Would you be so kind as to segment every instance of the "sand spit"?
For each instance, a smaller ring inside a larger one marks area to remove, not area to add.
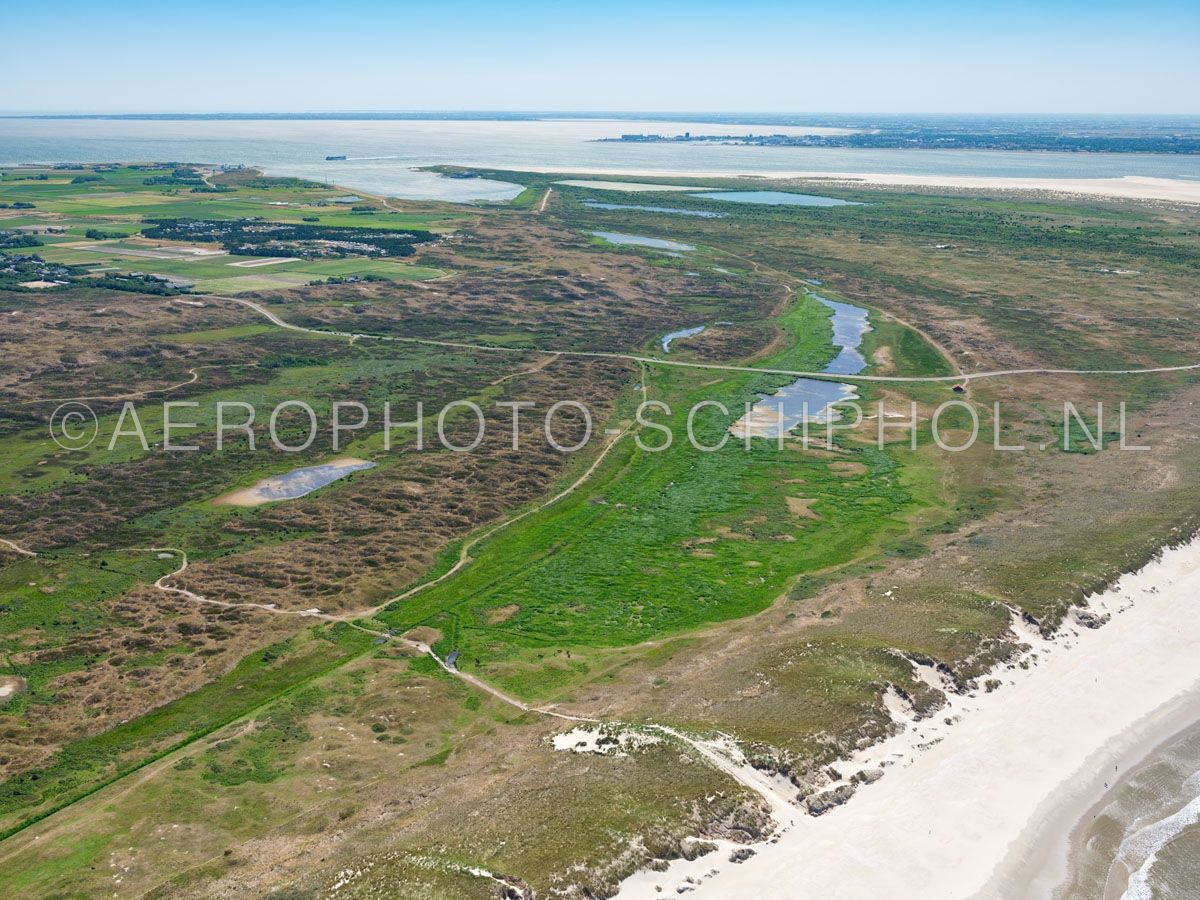
[[[824,176],[823,180],[837,181],[841,183],[923,187],[947,187],[961,189],[1047,192],[1082,197],[1109,197],[1122,199],[1155,200],[1186,203],[1200,203],[1200,181],[1134,176],[1115,178],[1076,178],[1072,179],[983,177],[975,176],[942,176],[864,174],[854,175]]]
[[[1044,192],[1083,197],[1104,197],[1200,204],[1200,181],[1142,176],[1128,176],[1113,178],[1074,178],[1010,177],[865,173],[840,173],[805,171],[773,172],[694,172],[617,169],[587,171],[537,170],[576,175],[709,179],[753,178],[765,181],[778,180],[811,180],[838,186],[870,185],[927,188]],[[671,191],[698,190],[694,187],[637,185],[640,191]],[[633,188],[609,186],[609,190],[629,190]],[[584,185],[576,179],[559,183]],[[601,187],[601,183],[590,183],[588,187]],[[617,186],[621,182],[608,182]]]
[[[1028,651],[967,694],[956,693],[938,670],[911,660],[916,676],[945,692],[948,703],[929,717],[918,719],[902,694],[890,689],[884,700],[898,726],[896,735],[835,766],[840,778],[821,789],[834,800],[817,817],[796,809],[770,841],[752,846],[756,855],[736,865],[713,853],[698,880],[695,866],[672,863],[665,872],[639,874],[622,885],[621,898],[660,897],[683,889],[689,896],[877,900],[1046,897],[1065,876],[1069,834],[1114,776],[1145,757],[1163,738],[1200,718],[1200,674],[1194,663],[1200,628],[1200,540],[1174,549],[1094,598],[1049,641],[1014,614],[1013,630]]]

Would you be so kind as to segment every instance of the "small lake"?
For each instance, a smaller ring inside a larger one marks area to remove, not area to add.
[[[601,231],[595,231],[590,233],[612,244],[639,246],[669,251],[682,252],[687,252],[695,250],[695,246],[669,240],[643,236]]]
[[[827,365],[824,371],[833,374],[858,374],[866,368],[866,359],[859,350],[864,335],[871,330],[867,310],[847,303],[827,299],[814,294],[814,298],[833,312],[832,321],[834,329],[833,344],[841,348],[838,356]]]
[[[250,507],[272,502],[297,499],[345,477],[353,472],[375,467],[375,463],[359,459],[345,458],[321,465],[298,468],[285,474],[264,479],[249,488],[234,491],[216,499],[217,504]]]
[[[702,325],[689,328],[680,329],[667,334],[661,340],[661,347],[664,352],[670,352],[670,345],[675,340],[684,338],[699,334],[705,330],[706,326]]]
[[[837,421],[841,414],[828,408],[835,403],[857,397],[856,389],[850,384],[802,377],[771,396],[764,397],[741,419],[732,426],[731,432],[740,438],[748,434],[759,437],[776,438],[806,421],[824,423],[830,420]],[[833,343],[839,350],[838,355],[822,370],[827,373],[851,375],[860,373],[868,364],[859,349],[864,335],[871,330],[867,310],[850,304],[831,300],[812,294],[813,298],[832,311]]]
[[[704,199],[741,203],[768,205],[787,205],[817,207],[831,207],[853,205],[863,205],[862,203],[815,195],[778,191],[723,191],[692,194],[688,196]]]
[[[704,218],[723,218],[725,214],[716,212],[647,205],[626,204],[610,203],[586,199],[581,201],[582,205],[595,209],[643,211]]]

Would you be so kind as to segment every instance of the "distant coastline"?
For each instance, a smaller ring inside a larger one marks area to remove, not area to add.
[[[1080,134],[1031,130],[999,133],[942,129],[935,127],[907,127],[902,129],[843,130],[835,134],[690,134],[676,135],[649,133],[630,134],[596,139],[600,143],[655,144],[706,143],[730,146],[914,150],[1038,151],[1085,153],[1160,153],[1194,155],[1200,154],[1200,131],[1168,134],[1115,134],[1100,132]]]
[[[877,121],[850,117],[811,117],[812,125],[725,126],[730,123],[592,120],[566,118],[497,120],[498,113],[444,113],[445,120],[432,120],[433,113],[314,113],[306,120],[282,113],[270,120],[254,120],[251,114],[215,114],[172,121],[172,116],[128,118],[0,118],[0,165],[115,162],[140,159],[193,160],[200,154],[212,165],[255,165],[268,175],[334,183],[382,196],[455,202],[505,202],[520,194],[521,186],[482,179],[442,178],[429,170],[437,165],[475,170],[554,172],[723,178],[820,179],[856,187],[880,184],[995,190],[1053,191],[1081,196],[1110,196],[1171,202],[1196,202],[1195,189],[1200,185],[1194,156],[1175,153],[1126,153],[727,146],[720,143],[686,142],[653,143],[597,141],[626,132],[814,134],[818,128],[864,126]],[[1113,132],[1130,128],[1150,134],[1183,127],[1180,120],[1144,119],[1090,120],[1089,129]],[[1020,119],[1040,129],[1051,127],[1051,119]],[[969,119],[946,120],[946,127],[975,122]],[[347,160],[325,160],[328,155],[346,155]],[[357,114],[355,123],[337,119]]]

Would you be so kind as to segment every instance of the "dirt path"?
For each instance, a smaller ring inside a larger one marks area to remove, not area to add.
[[[1019,376],[1137,375],[1171,373],[1200,370],[1200,363],[1175,366],[1117,369],[1076,369],[1040,367],[996,370],[940,376],[854,375],[809,371],[694,362],[604,351],[536,350],[499,347],[461,342],[314,329],[288,323],[253,301],[240,298],[205,295],[215,300],[232,301],[254,310],[279,327],[300,332],[365,340],[375,340],[490,352],[516,354],[539,353],[550,355],[589,358],[618,359],[654,365],[710,370],[779,375],[789,377],[848,382],[897,383],[958,383],[993,378]]]
[[[719,251],[747,263],[757,272],[765,272],[779,278],[788,290],[792,291],[792,283],[799,282],[802,290],[807,294],[814,294],[813,286],[784,271],[746,256],[723,249]],[[948,349],[922,329],[887,311],[875,310],[884,318],[897,323],[921,335],[943,358],[956,372],[962,370]],[[775,315],[782,314],[780,309]]]
[[[538,214],[544,213],[546,209],[549,200],[553,192],[553,188],[548,188],[542,198],[536,210]]]
[[[25,549],[12,541],[7,539],[0,538],[0,543],[6,546],[14,552],[20,555],[30,557],[35,557],[38,555],[35,552]]]
[[[544,369],[560,357],[558,353],[544,357],[546,358],[528,369],[518,371],[504,376],[489,383],[489,386],[496,386],[514,378],[534,374]]]
[[[277,614],[311,617],[333,622],[342,622],[361,631],[407,647],[433,659],[443,671],[505,704],[525,713],[533,713],[569,722],[652,731],[688,746],[710,765],[761,797],[781,824],[787,824],[798,810],[767,778],[742,758],[730,738],[723,742],[694,738],[669,726],[653,723],[635,724],[605,721],[597,718],[561,712],[548,707],[531,705],[474,675],[450,665],[426,643],[368,628],[351,620],[363,614],[332,615],[281,609],[274,606],[254,603],[231,603],[204,597],[193,592],[168,586],[163,582],[187,570],[187,554],[177,548],[152,548],[127,548],[128,552],[153,552],[178,554],[181,559],[180,567],[154,582],[155,588],[182,596],[191,601],[229,608],[250,608]],[[604,456],[629,429],[614,438],[584,474],[569,487],[549,501],[499,525],[465,545],[458,564],[437,580],[419,586],[401,597],[407,596],[429,587],[470,563],[467,549],[500,529],[540,510],[571,493],[584,482],[601,463]]]
[[[407,599],[430,588],[449,578],[473,561],[470,550],[499,531],[543,510],[571,494],[586,482],[599,467],[612,449],[631,430],[628,426],[616,434],[611,436],[607,444],[583,473],[565,489],[547,500],[482,532],[464,543],[455,565],[436,578],[418,585],[388,600],[365,613],[346,614],[351,617],[373,616],[390,604]]]
[[[255,367],[257,363],[228,365],[218,364],[196,366],[187,370],[191,377],[187,380],[171,385],[160,388],[152,388],[127,394],[104,396],[100,395],[90,396],[47,398],[42,398],[20,401],[19,405],[25,405],[56,402],[109,401],[118,401],[143,399],[151,395],[168,393],[193,384],[199,380],[199,370],[206,369],[228,369],[242,367]]]
[[[174,594],[192,602],[227,608],[250,608],[276,614],[318,619],[334,623],[345,622],[352,624],[349,619],[361,614],[349,614],[338,616],[317,611],[284,609],[271,604],[265,604],[250,602],[228,602],[207,597],[186,589],[170,586],[167,581],[182,574],[190,566],[187,554],[183,549],[172,547],[132,547],[122,548],[117,552],[151,552],[175,556],[180,559],[180,564],[175,570],[162,576],[153,583],[154,587],[164,592]]]
[[[172,586],[166,583],[187,570],[189,563],[186,551],[175,547],[143,547],[123,548],[118,552],[149,552],[170,554],[179,558],[181,564],[173,571],[154,581],[154,588],[180,596],[190,601],[227,608],[250,608],[276,614],[318,619],[327,622],[349,624],[366,632],[391,638],[390,634],[373,630],[356,624],[354,620],[373,617],[388,606],[421,593],[453,576],[473,561],[470,552],[475,546],[504,529],[547,508],[572,494],[590,479],[619,441],[630,432],[630,425],[609,437],[607,444],[581,475],[563,490],[539,504],[487,528],[464,543],[455,565],[436,578],[420,584],[371,608],[339,614],[323,613],[318,610],[296,610],[281,608],[273,604],[246,602],[236,603],[209,598],[186,589]],[[432,650],[425,645],[414,641],[405,642],[432,655]],[[21,553],[32,554],[5,540],[5,542]]]

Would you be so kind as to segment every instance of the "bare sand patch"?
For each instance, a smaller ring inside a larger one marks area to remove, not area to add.
[[[726,526],[722,526],[715,529],[716,533],[722,538],[729,540],[735,540],[744,541],[751,540],[748,535],[738,532]]]
[[[24,678],[17,676],[0,676],[0,702],[6,701],[27,688],[27,683]]]
[[[424,644],[428,646],[432,646],[442,640],[443,635],[441,631],[435,628],[428,626],[418,626],[404,633],[403,638]]]
[[[858,175],[827,175],[823,177],[832,181],[846,181],[877,185],[948,187],[952,188],[1043,192],[1088,197],[1110,197],[1123,199],[1161,200],[1188,203],[1200,203],[1200,182],[1187,181],[1180,179],[1128,176],[1117,178],[1037,178],[891,174],[862,174]]]
[[[894,370],[894,364],[891,347],[887,345],[882,345],[876,349],[872,355],[872,360],[877,370],[876,374],[888,374]]]
[[[487,610],[485,614],[486,620],[489,625],[495,625],[500,624],[509,620],[520,610],[520,606],[516,604],[510,604],[503,606],[494,608]]]
[[[598,724],[596,725],[579,725],[569,731],[552,736],[549,740],[555,750],[616,756],[623,756],[646,747],[661,743],[663,739],[657,735],[626,728]]]
[[[811,507],[817,500],[813,498],[786,497],[786,501],[789,512],[797,517],[818,520],[822,518],[819,514],[812,510]]]
[[[864,475],[868,471],[867,466],[859,462],[847,461],[834,461],[829,466],[829,470],[834,474],[844,477],[851,477]]]

